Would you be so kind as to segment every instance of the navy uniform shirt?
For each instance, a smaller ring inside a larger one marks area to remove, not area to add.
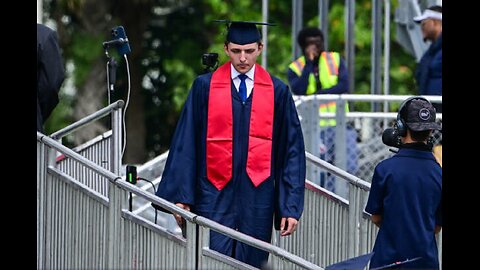
[[[369,267],[373,268],[417,257],[423,257],[419,260],[409,263],[408,267],[423,269],[439,269],[438,250],[434,233],[435,225],[442,225],[441,203],[442,199],[442,171],[440,166],[436,161],[431,151],[406,148],[401,148],[396,155],[379,163],[375,168],[368,200],[365,211],[371,214],[378,214],[382,216],[381,225],[373,249],[374,253]]]

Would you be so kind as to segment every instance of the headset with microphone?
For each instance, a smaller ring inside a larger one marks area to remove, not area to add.
[[[415,100],[423,100],[431,104],[431,102],[425,98],[418,96],[412,96],[403,101],[400,106],[397,114],[396,121],[393,128],[389,128],[385,129],[382,135],[382,141],[385,145],[393,147],[400,148],[402,145],[401,141],[401,137],[405,137],[407,133],[407,126],[404,119],[402,119],[402,112],[410,101]],[[433,146],[433,137],[429,137],[428,144]]]

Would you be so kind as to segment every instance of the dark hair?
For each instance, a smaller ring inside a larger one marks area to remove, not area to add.
[[[227,46],[228,48],[228,44],[232,42],[231,41],[225,40],[224,42],[224,46]],[[262,40],[259,40],[255,42],[260,46],[261,45],[263,45],[263,44]]]
[[[323,44],[324,38],[323,34],[321,30],[315,27],[306,27],[308,28],[304,28],[298,33],[297,40],[298,43],[302,49],[302,50],[305,48],[306,44],[306,38],[309,37],[320,37]]]
[[[430,136],[430,134],[432,130],[414,131],[410,129],[410,135],[413,141],[420,142],[424,142],[428,140]]]
[[[442,13],[442,6],[436,5],[432,6],[431,6],[427,8],[427,9],[438,12]]]

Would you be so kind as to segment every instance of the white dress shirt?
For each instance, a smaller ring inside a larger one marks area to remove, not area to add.
[[[255,65],[244,75],[247,75],[247,79],[245,80],[247,91],[247,98],[249,97],[252,91],[254,82],[254,77]],[[241,81],[239,77],[237,76],[240,74],[231,64],[231,77],[237,91],[238,93],[239,86]]]

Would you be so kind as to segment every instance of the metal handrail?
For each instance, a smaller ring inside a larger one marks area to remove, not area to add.
[[[66,156],[82,164],[105,177],[110,181],[125,191],[130,192],[146,199],[153,203],[158,205],[167,211],[180,215],[188,221],[225,234],[230,237],[240,240],[249,245],[251,245],[281,257],[291,262],[309,269],[316,269],[321,270],[324,269],[298,256],[271,244],[257,239],[253,237],[238,232],[230,228],[208,219],[185,210],[166,200],[142,189],[125,181],[117,181],[125,178],[115,174],[98,165],[44,134],[37,132],[37,140],[45,144],[62,153]]]
[[[93,162],[58,142],[54,139],[37,131],[37,140],[44,143],[60,152],[66,156],[85,165],[87,167],[95,171],[101,175],[107,178],[110,182],[115,182],[119,179],[121,179],[121,177],[106,169]]]
[[[90,123],[107,115],[112,111],[117,110],[123,108],[125,103],[123,100],[119,100],[99,110],[75,122],[71,124],[66,127],[59,130],[50,135],[51,138],[57,140]]]
[[[201,216],[197,216],[195,219],[195,223],[207,227],[211,229],[229,236],[230,237],[243,242],[254,247],[258,248],[280,257],[308,269],[315,269],[322,270],[323,268],[308,261],[279,247],[242,233],[211,220]]]
[[[346,180],[350,183],[366,191],[369,191],[370,189],[371,184],[361,179],[356,176],[351,174],[346,171],[335,166],[326,161],[325,161],[306,151],[306,156],[307,160],[311,162],[315,165],[324,169],[335,175],[340,177]]]
[[[304,101],[317,100],[319,99],[324,100],[332,101],[333,100],[358,101],[373,101],[377,102],[388,101],[403,101],[408,98],[413,96],[411,95],[384,95],[362,94],[317,94],[315,95],[295,95],[294,98],[296,101],[296,105]],[[420,96],[430,101],[436,103],[442,103],[442,96],[426,95]]]

